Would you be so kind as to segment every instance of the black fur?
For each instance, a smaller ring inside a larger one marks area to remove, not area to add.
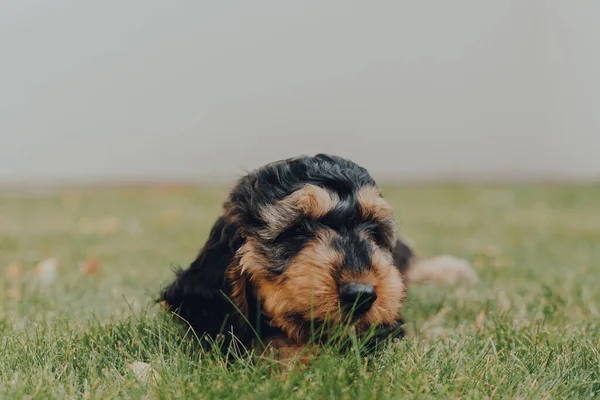
[[[271,163],[250,173],[241,179],[232,191],[224,207],[224,215],[218,218],[211,231],[208,240],[188,269],[178,271],[175,281],[165,288],[160,297],[200,335],[206,334],[213,337],[220,333],[225,334],[226,344],[234,334],[245,346],[249,344],[255,331],[262,337],[273,333],[273,329],[261,314],[261,310],[256,298],[248,291],[249,314],[246,322],[228,297],[231,292],[230,282],[226,280],[226,272],[232,263],[237,251],[249,237],[255,237],[256,230],[265,227],[258,210],[283,199],[308,183],[335,191],[340,197],[340,204],[326,216],[317,221],[298,221],[290,226],[273,240],[262,243],[266,258],[274,263],[269,267],[274,274],[281,273],[287,264],[313,236],[314,231],[321,226],[327,226],[341,233],[335,245],[344,250],[346,267],[360,269],[369,267],[370,243],[360,239],[356,230],[367,231],[379,245],[385,245],[383,226],[373,221],[362,221],[355,197],[359,189],[367,185],[376,186],[375,182],[366,170],[353,162],[339,157],[320,154],[313,157],[307,156]],[[396,266],[404,273],[413,255],[409,247],[399,241],[393,250]],[[387,336],[386,332],[401,332],[399,326],[381,328],[382,335]],[[299,318],[295,314],[289,318]]]
[[[163,290],[160,300],[165,302],[199,334],[205,334],[214,337],[218,334],[227,332],[239,325],[235,322],[239,315],[227,297],[222,295],[231,292],[225,277],[226,270],[230,265],[236,250],[243,244],[243,239],[238,235],[235,227],[227,223],[223,217],[219,217],[210,232],[208,240],[196,258],[187,269],[177,271],[176,278],[174,282]]]
[[[394,260],[394,263],[403,275],[407,272],[413,261],[414,261],[415,255],[412,249],[405,243],[401,240],[396,241],[396,245],[392,251],[392,255]]]

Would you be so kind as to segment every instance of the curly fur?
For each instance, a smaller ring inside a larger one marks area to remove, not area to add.
[[[187,269],[178,271],[176,278],[161,294],[161,300],[190,324],[197,334],[214,336],[220,333],[229,341],[235,336],[243,346],[250,346],[257,334],[262,341],[280,341],[300,346],[310,341],[310,326],[337,326],[347,317],[339,302],[339,287],[346,282],[367,282],[375,288],[377,298],[367,313],[351,320],[355,331],[364,332],[375,326],[381,337],[395,337],[403,334],[400,314],[406,291],[405,273],[413,258],[413,251],[396,237],[395,221],[392,208],[382,197],[374,180],[364,168],[351,161],[339,157],[320,154],[275,162],[253,171],[241,179],[231,192],[200,253]]]

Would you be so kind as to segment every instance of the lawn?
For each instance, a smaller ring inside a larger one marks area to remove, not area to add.
[[[161,286],[171,278],[171,267],[191,262],[218,214],[227,188],[106,188],[34,192],[0,191],[0,398],[345,398],[550,398],[588,398],[600,396],[600,186],[500,186],[445,186],[385,188],[384,193],[396,208],[401,231],[412,240],[421,256],[449,253],[471,260],[481,280],[473,287],[413,287],[404,310],[409,337],[369,361],[353,351],[343,357],[330,348],[309,367],[282,374],[270,363],[241,359],[234,363],[194,349],[193,339],[182,339],[181,331],[151,302]],[[156,372],[149,380],[138,377],[130,366],[135,362],[149,363]],[[60,260],[56,273],[37,274],[38,262],[51,258]]]

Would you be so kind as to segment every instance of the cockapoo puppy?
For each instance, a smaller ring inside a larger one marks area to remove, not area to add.
[[[176,278],[162,293],[160,300],[190,326],[198,336],[222,337],[226,341],[250,350],[257,343],[271,346],[288,355],[303,349],[308,344],[321,343],[344,325],[359,336],[369,334],[369,345],[403,335],[401,312],[406,296],[407,283],[431,280],[470,281],[477,279],[468,264],[450,257],[436,259],[431,262],[417,262],[410,247],[398,238],[393,209],[382,196],[375,182],[366,169],[349,160],[334,156],[319,154],[270,163],[244,176],[232,190],[200,253],[187,269],[178,271]]]

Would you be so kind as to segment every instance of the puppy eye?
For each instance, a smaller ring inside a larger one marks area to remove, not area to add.
[[[292,225],[283,231],[276,237],[275,242],[287,242],[293,239],[305,236],[310,233],[310,228],[307,224],[303,222],[299,222]]]
[[[298,223],[291,226],[279,234],[272,243],[269,250],[269,257],[277,267],[272,269],[275,272],[280,273],[284,271],[289,261],[301,251],[305,247],[307,242],[312,238],[310,226],[305,223]]]

